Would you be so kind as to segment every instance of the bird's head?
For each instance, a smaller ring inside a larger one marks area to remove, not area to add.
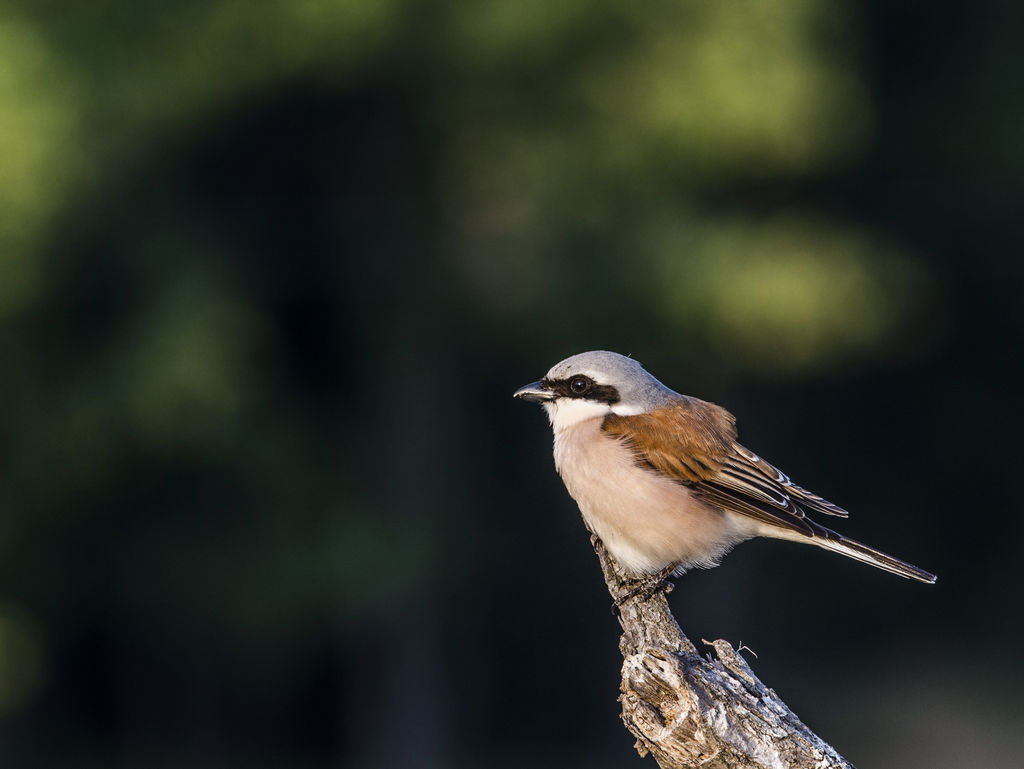
[[[542,379],[524,386],[514,393],[515,398],[544,405],[555,432],[584,420],[614,413],[622,416],[639,414],[667,405],[679,396],[646,371],[639,362],[631,358],[610,351],[589,351],[572,356],[554,365]]]

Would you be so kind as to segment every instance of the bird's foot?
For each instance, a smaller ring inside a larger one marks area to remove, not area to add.
[[[613,611],[619,609],[623,603],[639,595],[645,602],[659,592],[670,593],[674,588],[674,583],[668,580],[677,566],[673,564],[654,574],[645,576],[635,580],[631,580],[632,586],[623,594],[617,597],[613,603]]]

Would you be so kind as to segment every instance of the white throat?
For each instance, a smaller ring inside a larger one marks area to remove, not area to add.
[[[558,432],[586,420],[605,416],[612,413],[622,416],[634,415],[643,413],[643,408],[619,403],[612,405],[591,400],[566,398],[563,397],[543,404],[554,432]]]

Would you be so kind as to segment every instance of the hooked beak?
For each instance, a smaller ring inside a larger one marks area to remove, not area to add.
[[[521,399],[528,402],[538,403],[542,403],[554,400],[558,396],[544,384],[542,379],[519,388],[513,395],[514,398]]]

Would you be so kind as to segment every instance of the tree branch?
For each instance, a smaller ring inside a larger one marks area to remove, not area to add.
[[[703,642],[714,649],[714,657],[705,658],[682,632],[670,612],[664,592],[659,590],[650,595],[636,591],[636,581],[626,576],[595,535],[592,539],[609,592],[619,604],[619,617],[623,632],[619,645],[623,658],[621,689],[622,718],[627,728],[637,739],[635,747],[642,757],[650,752],[662,769],[851,769],[852,765],[804,725],[773,691],[762,684],[741,656],[725,641]]]

